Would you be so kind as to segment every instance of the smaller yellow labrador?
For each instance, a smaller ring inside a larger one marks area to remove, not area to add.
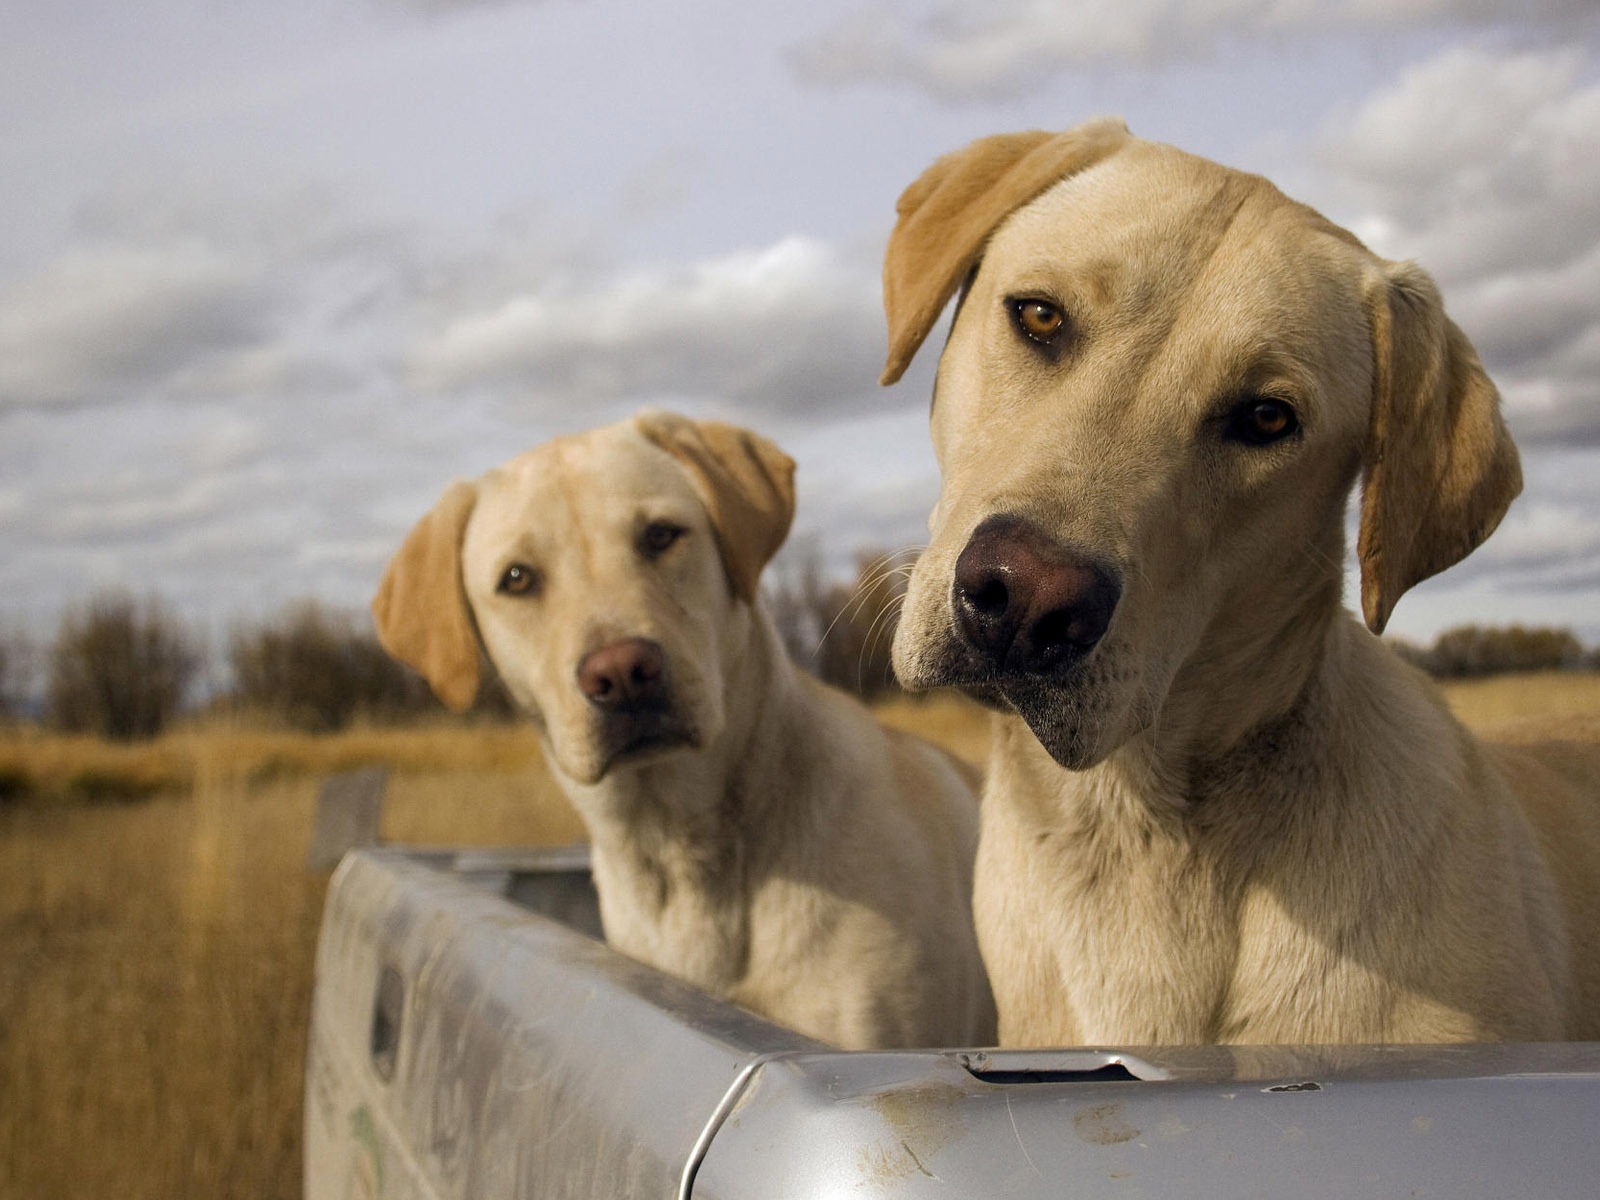
[[[898,378],[952,295],[962,292],[935,383],[931,429],[944,480],[893,649],[897,674],[910,686],[961,685],[1000,709],[984,802],[973,908],[999,1008],[1002,1045],[1600,1039],[1600,756],[1549,728],[1540,747],[1484,745],[1454,720],[1435,688],[1374,638],[1404,590],[1463,558],[1495,528],[1522,478],[1495,390],[1425,272],[1385,260],[1266,181],[1130,135],[1119,121],[1096,121],[1066,132],[995,135],[941,158],[904,192],[883,275],[891,341],[885,383]],[[1366,630],[1341,609],[1346,496],[1362,475],[1359,551]]]
[[[480,645],[541,733],[548,764],[588,826],[606,939],[618,949],[802,1032],[847,1048],[992,1044],[995,1015],[971,920],[970,887],[977,832],[974,780],[927,742],[881,728],[860,704],[794,669],[758,596],[758,574],[786,537],[793,513],[792,461],[771,442],[736,427],[657,413],[543,444],[473,482],[456,482],[413,530],[388,568],[373,604],[380,639],[391,654],[422,672],[447,706],[464,709],[478,690]]]

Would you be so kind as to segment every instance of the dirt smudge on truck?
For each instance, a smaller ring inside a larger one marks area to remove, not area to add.
[[[1083,1108],[1073,1113],[1072,1122],[1074,1132],[1083,1140],[1089,1143],[1102,1146],[1119,1144],[1129,1141],[1138,1136],[1141,1131],[1126,1119],[1122,1104],[1113,1102]]]
[[[866,1099],[889,1126],[890,1136],[863,1149],[860,1158],[862,1174],[880,1183],[909,1178],[919,1174],[931,1178],[939,1178],[931,1163],[934,1156],[960,1137],[965,1123],[958,1108],[968,1096],[961,1088],[945,1083],[928,1083],[882,1091]]]

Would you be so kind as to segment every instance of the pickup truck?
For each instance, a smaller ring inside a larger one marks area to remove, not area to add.
[[[786,1200],[848,1198],[1349,1198],[1442,1197],[1547,1200],[1600,1197],[1600,1044],[1427,1046],[996,1049],[958,1047],[846,1053],[793,1033],[609,950],[599,938],[598,911],[585,850],[366,850],[347,854],[332,880],[318,949],[305,1098],[305,1179],[307,1200],[515,1198]]]

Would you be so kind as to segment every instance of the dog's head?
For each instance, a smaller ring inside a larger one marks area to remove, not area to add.
[[[770,442],[740,428],[647,412],[627,422],[548,442],[472,482],[457,482],[414,528],[389,566],[372,605],[381,642],[391,654],[422,672],[445,705],[459,711],[470,705],[479,687],[479,642],[514,697],[540,724],[558,768],[579,783],[596,783],[614,766],[679,748],[709,745],[721,734],[727,712],[726,679],[748,628],[760,572],[787,534],[793,511],[793,461]]]
[[[1130,135],[1118,121],[1096,121],[1061,134],[1027,133],[984,139],[937,162],[903,194],[884,269],[890,348],[884,383],[898,379],[951,296],[962,292],[938,372],[930,425],[944,480],[895,642],[896,671],[910,687],[955,683],[1020,714],[1062,766],[1090,766],[1158,719],[1180,673],[1219,663],[1267,663],[1280,640],[1310,637],[1339,601],[1346,493],[1364,472],[1359,549],[1365,619],[1378,632],[1405,589],[1456,562],[1489,535],[1521,485],[1517,457],[1500,416],[1498,395],[1422,270],[1376,258],[1352,236],[1259,179]]]

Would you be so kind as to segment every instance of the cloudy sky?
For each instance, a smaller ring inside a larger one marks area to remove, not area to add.
[[[305,595],[364,606],[390,552],[452,477],[474,474],[555,433],[615,419],[646,403],[739,421],[770,433],[801,460],[798,542],[845,564],[858,549],[917,543],[937,484],[925,426],[929,362],[892,390],[875,386],[884,346],[877,273],[897,194],[934,156],[990,131],[1065,127],[1093,114],[1122,113],[1136,132],[1263,174],[1362,234],[1379,253],[1423,262],[1502,386],[1530,486],[1485,550],[1402,601],[1391,628],[1420,639],[1458,621],[1562,623],[1600,641],[1600,12],[1591,0],[1078,0],[753,3],[748,0],[140,0],[25,0],[9,7],[0,44],[0,623],[48,635],[62,609],[108,584],[161,595],[216,633]]]

